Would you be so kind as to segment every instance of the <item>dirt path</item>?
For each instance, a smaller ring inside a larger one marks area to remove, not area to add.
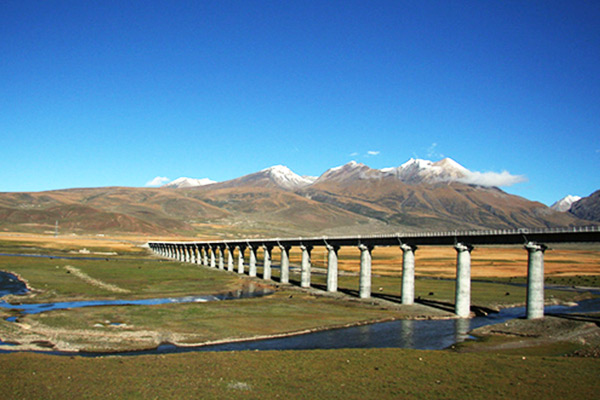
[[[94,286],[116,293],[129,293],[131,290],[124,289],[112,284],[109,284],[97,279],[91,277],[75,267],[67,265],[64,268],[71,273],[86,282]]]

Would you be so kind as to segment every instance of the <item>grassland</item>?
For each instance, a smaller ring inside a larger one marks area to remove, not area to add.
[[[600,368],[598,358],[564,357],[586,346],[578,341],[539,342],[534,346],[515,346],[515,337],[495,336],[453,351],[425,351],[394,349],[203,353],[103,358],[61,357],[27,353],[0,354],[0,368],[6,373],[0,384],[0,391],[6,398],[296,398],[574,398],[593,398],[600,388],[597,378]],[[152,347],[163,342],[190,344],[222,339],[260,336],[409,316],[409,312],[401,306],[340,296],[344,299],[277,285],[278,270],[274,270],[276,294],[264,298],[207,303],[172,304],[148,307],[100,307],[57,311],[21,317],[19,324],[0,321],[0,337],[18,340],[40,347],[99,350]],[[0,256],[0,270],[16,272],[34,289],[34,295],[14,300],[25,302],[49,302],[69,300],[164,297],[221,293],[243,287],[250,279],[229,273],[150,257],[137,238],[78,238],[0,237],[0,252],[72,255],[84,248],[92,253],[117,252],[107,260],[71,260]],[[509,283],[523,281],[527,256],[523,249],[486,248],[473,251],[473,277],[490,282],[473,282],[472,303],[490,308],[525,302],[524,289]],[[557,284],[598,286],[600,253],[596,247],[574,246],[546,252],[547,282],[554,278]],[[416,296],[451,306],[454,294],[454,281],[432,278],[453,276],[455,252],[447,249],[424,248],[417,251]],[[373,294],[393,300],[400,295],[401,252],[397,249],[376,249],[373,253]],[[340,290],[351,294],[358,289],[358,249],[343,249],[340,253]],[[324,285],[324,253],[315,248],[312,259],[314,264],[313,285]],[[546,291],[547,301],[572,301],[581,296],[575,292]],[[127,291],[120,293],[82,278],[66,267],[75,268],[95,280]],[[292,251],[292,263],[299,263],[299,252]]]
[[[36,354],[14,354],[0,355],[0,367],[5,373],[0,385],[0,392],[13,398],[63,399],[67,398],[90,399],[212,399],[235,398],[255,399],[296,398],[325,399],[404,398],[427,399],[474,399],[489,398],[532,399],[590,399],[596,396],[600,388],[598,380],[600,365],[596,359],[565,358],[511,355],[469,354],[393,349],[349,350],[328,351],[286,351],[211,353],[200,353],[160,356],[116,357],[93,359],[43,356]]]

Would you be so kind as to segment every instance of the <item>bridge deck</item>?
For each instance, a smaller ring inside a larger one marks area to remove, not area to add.
[[[212,241],[172,241],[149,242],[149,244],[192,244],[208,246],[267,246],[271,247],[282,246],[323,246],[327,245],[338,246],[357,246],[362,244],[369,246],[397,246],[403,244],[427,246],[444,245],[453,245],[457,243],[467,243],[473,245],[518,245],[530,242],[543,243],[567,243],[600,242],[600,227],[596,226],[568,229],[540,229],[496,230],[474,231],[436,232],[408,233],[401,233],[389,235],[381,235],[334,237],[314,237],[247,239]]]

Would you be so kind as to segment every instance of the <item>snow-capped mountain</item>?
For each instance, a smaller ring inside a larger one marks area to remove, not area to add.
[[[304,177],[297,174],[292,171],[287,167],[282,165],[277,165],[262,170],[259,172],[267,175],[279,186],[286,189],[296,189],[304,187],[310,185],[317,179],[312,177]]]
[[[405,183],[412,184],[423,182],[430,183],[455,181],[459,181],[467,177],[470,173],[470,171],[450,158],[446,158],[436,162],[420,159],[412,159],[412,158],[400,166],[395,168],[385,168],[380,171],[387,175],[395,176],[396,178]]]
[[[218,183],[211,187],[216,189],[238,187],[265,187],[278,188],[288,190],[296,190],[310,185],[317,179],[313,177],[303,177],[291,171],[288,167],[281,165],[276,165],[257,172],[234,179]]]
[[[358,180],[387,179],[395,179],[410,185],[417,185],[421,183],[433,184],[447,182],[457,182],[485,187],[506,186],[523,181],[526,177],[510,175],[506,170],[500,173],[490,172],[474,172],[469,170],[450,158],[446,158],[436,162],[428,160],[412,158],[398,167],[378,169],[373,169],[364,164],[352,161],[344,165],[328,169],[320,177],[301,176],[282,165],[276,165],[248,175],[216,184],[213,188],[222,188],[242,186],[276,187],[288,190],[296,190],[305,188],[315,184],[321,184],[327,182],[334,182],[347,184]],[[206,179],[179,178],[163,187],[181,188],[213,184],[216,182]]]
[[[550,206],[550,208],[556,211],[563,212],[569,211],[570,210],[573,203],[581,199],[581,196],[567,195]]]
[[[458,181],[462,181],[471,176],[472,172],[449,158],[434,162],[427,160],[412,158],[398,167],[385,168],[381,169],[373,169],[363,164],[353,161],[341,166],[329,169],[318,178],[316,182],[321,183],[327,181],[346,181],[372,179],[395,178],[406,184],[431,183]]]
[[[207,178],[197,179],[193,178],[181,177],[176,179],[171,182],[164,185],[161,187],[170,188],[185,188],[203,186],[216,183],[216,182]]]
[[[332,168],[323,173],[314,183],[321,183],[327,181],[337,181],[337,182],[358,180],[373,179],[380,179],[383,175],[380,170],[373,169],[361,163],[357,163],[356,161],[352,161],[344,165]]]

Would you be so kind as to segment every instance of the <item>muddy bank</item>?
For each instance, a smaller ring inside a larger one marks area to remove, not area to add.
[[[459,352],[485,352],[524,349],[555,345],[561,343],[567,343],[576,350],[569,351],[564,355],[600,357],[600,313],[588,313],[586,314],[561,314],[554,316],[548,315],[541,319],[529,320],[520,318],[511,320],[498,324],[484,326],[470,331],[471,335],[483,340],[457,347]]]

